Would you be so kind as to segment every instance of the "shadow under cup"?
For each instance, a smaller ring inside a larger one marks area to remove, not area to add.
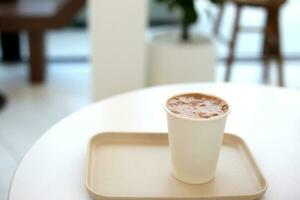
[[[175,178],[183,182],[191,184],[199,184],[207,182],[213,179],[215,172],[220,150],[222,143],[227,116],[230,112],[230,106],[226,101],[219,97],[212,95],[201,93],[186,93],[184,94],[179,94],[171,97],[165,102],[164,108],[167,113],[168,133],[172,165],[172,173]],[[190,94],[197,94],[208,97],[212,97],[221,100],[227,104],[228,110],[223,114],[209,118],[190,118],[174,113],[168,109],[167,102],[174,97]]]

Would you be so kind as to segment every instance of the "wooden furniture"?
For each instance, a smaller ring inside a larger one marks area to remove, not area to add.
[[[47,30],[62,27],[71,22],[75,15],[85,3],[85,0],[69,0],[59,4],[60,1],[36,1],[2,2],[0,4],[0,32],[13,32],[25,30],[28,34],[30,58],[30,80],[34,83],[39,83],[44,81],[45,75],[45,60],[44,35]]]
[[[0,90],[0,112],[1,110],[5,105],[6,101],[5,97],[1,92]]]
[[[3,33],[0,33],[0,35],[1,45],[0,43],[2,54],[2,61],[11,63],[14,62],[20,62],[21,60],[20,40],[19,34],[18,32],[7,32]]]
[[[25,199],[36,200],[50,200],[54,199],[75,200],[92,200],[85,187],[85,169],[88,140],[97,133],[104,131],[136,131],[161,132],[167,130],[166,114],[162,106],[166,98],[174,94],[188,91],[207,92],[218,95],[227,100],[232,107],[232,111],[228,117],[226,131],[240,136],[245,140],[268,182],[269,186],[263,199],[268,200],[298,199],[300,195],[299,185],[300,179],[300,145],[299,136],[300,128],[299,124],[300,120],[300,92],[296,90],[283,89],[279,88],[253,85],[217,84],[206,84],[171,85],[140,90],[104,100],[90,106],[66,118],[52,127],[35,143],[22,160],[13,178],[9,195],[9,200],[21,200]]]
[[[242,8],[247,7],[257,7],[265,9],[267,15],[264,30],[263,29],[264,38],[262,50],[262,58],[264,63],[263,80],[266,84],[269,80],[269,66],[270,58],[274,57],[277,63],[278,69],[278,86],[284,86],[283,61],[281,49],[280,35],[279,16],[280,9],[282,5],[287,1],[285,0],[224,0],[224,2],[220,4],[220,11],[216,22],[214,31],[217,36],[219,33],[219,29],[222,18],[224,11],[224,3],[229,2],[235,4],[236,8],[236,15],[234,20],[233,31],[231,40],[229,44],[229,51],[226,63],[226,68],[225,81],[229,81],[231,76],[232,66],[234,59],[234,53],[236,45],[237,38],[238,32],[243,30],[239,24],[240,21]],[[247,30],[253,30],[252,28]]]
[[[7,62],[19,62],[21,59],[20,39],[19,33],[17,32],[2,32],[0,35],[1,45],[0,43],[2,54],[2,61]],[[1,5],[1,3],[15,2],[18,0],[1,0],[0,7]]]

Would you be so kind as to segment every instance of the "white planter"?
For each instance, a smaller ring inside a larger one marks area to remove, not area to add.
[[[147,85],[156,85],[173,83],[192,82],[203,82],[214,81],[214,67],[216,62],[215,49],[212,41],[207,38],[199,36],[194,36],[190,42],[181,42],[178,36],[178,33],[173,31],[169,32],[165,32],[156,34],[148,40],[148,64]]]

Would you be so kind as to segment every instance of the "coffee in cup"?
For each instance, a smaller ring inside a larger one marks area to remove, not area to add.
[[[222,142],[227,115],[230,113],[230,108],[227,102],[219,97],[201,93],[187,93],[185,94],[180,94],[172,97],[167,100],[164,107],[167,113],[168,125],[168,133],[172,165],[172,173],[174,177],[186,183],[195,184],[199,184],[207,182],[213,179]]]

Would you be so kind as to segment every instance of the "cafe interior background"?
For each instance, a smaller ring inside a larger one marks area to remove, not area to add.
[[[61,1],[57,0],[0,0],[1,59],[0,67],[0,200],[7,199],[10,182],[18,164],[25,153],[44,131],[66,116],[94,102],[122,93],[142,88],[165,84],[189,82],[225,82],[226,67],[230,56],[230,40],[232,39],[237,10],[236,6],[230,1],[224,4],[224,10],[220,25],[216,24],[221,7],[204,0],[195,0],[198,19],[191,27],[190,34],[192,39],[185,41],[178,39],[180,23],[180,12],[175,9],[171,12],[167,7],[167,3],[159,3],[155,0],[96,1],[70,0]],[[270,81],[264,81],[262,55],[264,36],[264,28],[267,14],[264,8],[245,7],[241,11],[240,26],[242,30],[238,29],[234,51],[234,59],[229,83],[256,84],[272,87],[278,87],[278,69],[274,58],[270,63]],[[298,15],[300,8],[300,0],[289,0],[280,8],[279,23],[284,81],[282,87],[300,90],[300,46],[299,42],[300,26]],[[33,33],[31,41],[27,29],[16,31],[6,30],[10,25],[18,27],[18,18],[8,22],[4,15],[9,15],[10,9],[4,9],[7,2],[24,8],[25,16],[38,16],[50,12],[59,13],[62,20],[57,26],[38,21],[44,28],[42,41],[37,39],[40,35]],[[43,60],[38,60],[38,56],[43,57],[43,49],[45,56],[45,67],[44,80],[42,72],[38,70],[30,75],[30,67],[36,62],[43,66]],[[66,7],[61,14],[61,7]],[[37,48],[38,52],[30,49]],[[218,26],[218,34],[215,33]]]

